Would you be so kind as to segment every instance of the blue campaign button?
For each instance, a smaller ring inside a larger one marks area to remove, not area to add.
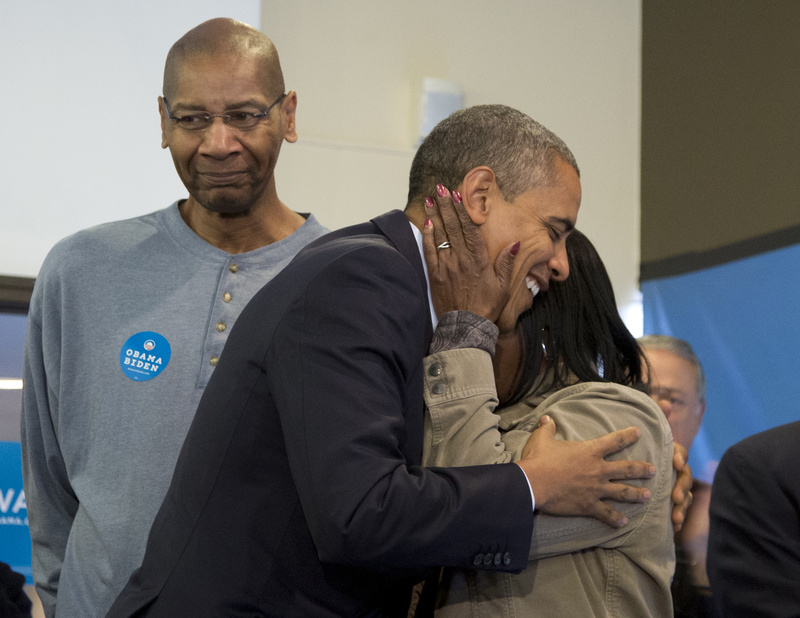
[[[166,338],[156,332],[144,331],[135,334],[128,339],[122,347],[120,354],[120,365],[123,372],[130,379],[136,381],[148,381],[160,375],[170,361],[171,351],[170,345]]]

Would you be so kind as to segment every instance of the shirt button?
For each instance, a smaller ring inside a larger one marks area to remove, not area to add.
[[[483,562],[484,557],[483,554],[478,554],[474,557],[473,564],[475,566],[480,566]]]
[[[222,331],[223,333],[226,329],[226,324],[223,322],[218,322],[216,325],[216,330],[221,333]]]
[[[224,302],[229,303],[232,299],[232,295],[229,293],[227,292],[223,294],[222,298]]]
[[[209,358],[209,364],[213,367],[217,366],[219,359],[220,358],[216,356]]]
[[[446,389],[446,388],[445,384],[441,382],[437,382],[432,386],[431,391],[436,395],[441,395],[445,393]]]
[[[436,362],[430,365],[428,372],[430,376],[435,377],[439,376],[442,372],[443,369],[441,363]]]
[[[234,263],[229,265],[229,271],[232,273],[237,273],[239,269],[238,265]]]

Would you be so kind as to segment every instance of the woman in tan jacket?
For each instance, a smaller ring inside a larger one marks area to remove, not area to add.
[[[587,440],[624,427],[637,426],[643,435],[633,447],[616,456],[654,462],[657,474],[645,483],[651,498],[642,504],[613,504],[628,518],[628,525],[615,529],[594,519],[555,517],[536,512],[528,569],[518,575],[468,570],[445,570],[440,581],[436,616],[609,616],[672,616],[670,581],[675,565],[670,496],[674,482],[672,434],[661,410],[641,389],[643,355],[617,313],[611,283],[596,250],[585,236],[575,230],[566,242],[571,274],[565,282],[554,283],[535,298],[533,307],[520,318],[516,331],[498,340],[494,371],[490,354],[474,347],[433,353],[426,361],[426,401],[428,409],[424,463],[429,466],[458,466],[515,461],[542,416],[549,415],[555,422],[559,438],[567,440]],[[498,389],[505,403],[498,410]]]

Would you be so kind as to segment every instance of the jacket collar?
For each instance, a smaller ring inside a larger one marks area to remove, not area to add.
[[[428,284],[423,267],[422,260],[416,240],[410,228],[410,221],[401,210],[394,210],[370,220],[388,239],[393,245],[413,266],[418,275],[426,301],[426,308],[430,303],[427,292]],[[427,321],[426,334],[427,341],[431,340],[433,331],[430,317]]]

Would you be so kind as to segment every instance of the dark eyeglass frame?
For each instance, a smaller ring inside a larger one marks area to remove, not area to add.
[[[212,114],[208,112],[202,112],[181,116],[173,115],[166,97],[162,96],[168,118],[174,121],[177,127],[189,131],[203,131],[211,126],[214,118],[221,118],[225,124],[239,130],[245,131],[256,127],[261,119],[267,116],[273,107],[281,102],[287,96],[284,92],[270,105],[263,112],[257,113],[238,111],[233,112],[238,118],[234,117],[231,112],[220,114]]]

